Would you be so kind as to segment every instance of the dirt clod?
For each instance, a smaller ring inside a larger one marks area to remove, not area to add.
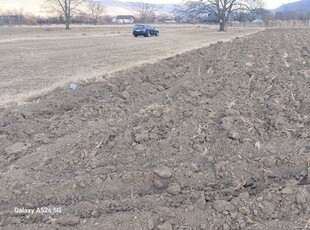
[[[170,222],[168,222],[168,221],[164,223],[157,226],[157,229],[160,230],[172,230],[173,228]]]
[[[240,136],[238,132],[236,131],[232,131],[230,132],[229,133],[229,137],[234,140],[239,140],[240,138]]]
[[[177,195],[181,193],[181,187],[180,185],[176,183],[172,183],[167,189],[167,192],[172,195]]]
[[[155,188],[159,190],[162,190],[168,188],[170,181],[167,179],[158,179],[154,180],[154,184],[153,182],[154,188]]]
[[[72,216],[64,216],[60,217],[57,221],[58,224],[62,226],[74,226],[80,223],[80,219],[78,217]]]
[[[19,142],[16,143],[8,147],[4,150],[6,154],[10,154],[19,153],[25,151],[27,151],[29,147],[27,144]]]
[[[216,200],[215,202],[214,200],[213,207],[214,209],[219,212],[229,211],[233,211],[235,209],[234,206],[232,206],[229,202],[222,200]]]
[[[173,172],[172,171],[171,169],[166,166],[161,166],[155,169],[154,170],[153,172],[157,175],[162,178],[168,178],[172,177]]]
[[[21,222],[20,218],[16,217],[8,217],[8,218],[2,221],[0,225],[0,226],[4,226],[2,227],[9,225],[13,225],[20,224]]]
[[[162,218],[167,220],[171,218],[175,217],[175,215],[176,215],[174,211],[167,207],[159,207],[156,211],[160,216]]]
[[[153,230],[155,228],[155,224],[154,224],[153,220],[149,219],[148,222],[148,230]]]
[[[281,190],[282,195],[283,194],[288,195],[293,195],[294,193],[294,189],[290,187],[287,187]]]

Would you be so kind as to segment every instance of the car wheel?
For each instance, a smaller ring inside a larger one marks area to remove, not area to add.
[[[148,31],[145,36],[146,37],[150,37],[151,35],[149,31]]]
[[[159,36],[159,32],[156,32],[156,36]]]

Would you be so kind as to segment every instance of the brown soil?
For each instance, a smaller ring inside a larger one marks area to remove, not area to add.
[[[309,143],[310,139],[310,29],[278,29],[263,31],[245,38],[238,38],[231,42],[220,42],[214,45],[127,71],[117,73],[114,77],[100,82],[86,83],[74,91],[60,88],[43,96],[35,98],[28,106],[0,110],[0,229],[162,229],[307,229],[310,215]],[[32,209],[39,207],[61,208],[61,214],[22,214],[14,212],[14,207]]]

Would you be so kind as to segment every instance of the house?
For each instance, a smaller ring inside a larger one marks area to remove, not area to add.
[[[171,18],[166,18],[164,21],[164,23],[169,24],[174,24],[177,22]]]
[[[203,19],[203,22],[210,24],[216,24],[220,22],[220,21],[217,15],[213,14],[208,14],[206,18]]]
[[[114,23],[123,24],[134,23],[135,21],[135,20],[134,16],[130,15],[119,15],[111,21]]]

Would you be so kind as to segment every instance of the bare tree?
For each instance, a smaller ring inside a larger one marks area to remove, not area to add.
[[[73,14],[77,9],[85,0],[45,0],[52,11],[56,12],[63,16],[65,20],[66,30],[69,30],[70,28],[70,21]]]
[[[183,9],[185,12],[192,15],[195,14],[197,18],[200,15],[206,14],[210,14],[214,15],[219,19],[220,23],[220,31],[224,31],[229,18],[232,12],[250,11],[256,8],[263,8],[263,0],[199,0],[193,1],[189,0],[185,2]]]
[[[93,22],[95,26],[97,24],[100,17],[103,16],[103,15],[105,11],[105,7],[101,1],[95,0],[86,0],[86,8],[87,12],[86,13]]]
[[[197,12],[192,12],[194,11],[189,10],[188,5],[175,5],[175,7],[173,11],[174,15],[178,22],[185,22],[189,23],[194,22],[199,15]]]
[[[161,6],[154,4],[147,3],[143,2],[134,2],[136,3],[132,3],[131,8],[138,13],[140,20],[142,20],[144,22],[151,22],[155,17],[156,12],[158,12],[161,8]]]

